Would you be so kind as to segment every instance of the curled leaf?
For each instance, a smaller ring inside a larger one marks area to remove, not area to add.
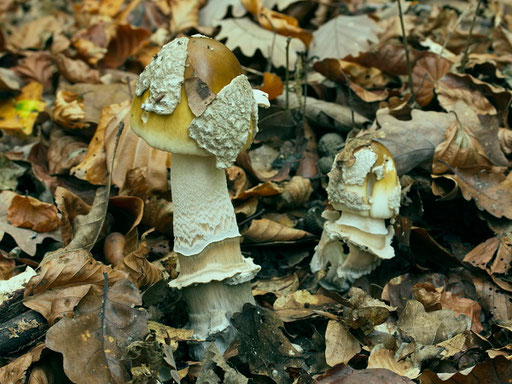
[[[288,227],[268,219],[261,219],[259,220],[253,220],[249,228],[242,232],[242,235],[246,238],[257,243],[275,242],[286,241],[292,241],[312,237],[312,234],[302,230]]]
[[[30,196],[23,196],[17,195],[12,200],[8,210],[8,219],[9,223],[17,227],[32,229],[37,232],[51,232],[60,226],[60,220],[57,214],[57,210],[54,205],[42,202]]]

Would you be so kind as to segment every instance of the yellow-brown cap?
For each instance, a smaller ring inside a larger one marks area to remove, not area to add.
[[[177,39],[163,47],[161,51],[142,73],[137,83],[136,93],[131,108],[131,126],[135,133],[141,137],[151,146],[163,150],[176,153],[205,156],[218,155],[205,145],[190,137],[189,128],[192,122],[200,120],[202,115],[215,101],[219,93],[243,73],[242,69],[235,55],[220,42],[206,37],[185,37]],[[243,145],[247,146],[252,140],[255,125],[254,116],[250,116],[248,126],[244,128],[248,133]],[[247,84],[243,91],[247,94],[248,82],[244,75],[244,80]],[[231,108],[240,109],[235,101]],[[254,103],[252,93],[250,102]]]

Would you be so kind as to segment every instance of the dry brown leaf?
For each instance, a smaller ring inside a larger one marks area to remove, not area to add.
[[[502,169],[496,167],[489,169],[477,167],[463,169],[453,168],[451,169],[454,174],[453,178],[459,186],[463,196],[467,201],[474,200],[478,208],[486,211],[492,215],[499,218],[504,217],[512,219],[512,174],[505,176]]]
[[[509,155],[512,153],[512,130],[503,128],[500,128],[498,134],[500,145],[501,150],[506,154]]]
[[[33,363],[39,361],[41,354],[45,348],[45,343],[40,343],[35,347],[28,352],[17,358],[13,361],[6,365],[0,368],[0,382],[4,383],[15,384],[21,384],[25,383],[27,378],[26,375],[27,371]]]
[[[85,116],[83,99],[78,95],[60,90],[57,93],[54,107],[52,111],[52,119],[58,124],[66,128],[75,129],[85,128],[89,126],[89,124],[85,122]]]
[[[120,264],[115,267],[114,270],[118,270],[127,273],[128,279],[134,283],[139,289],[146,289],[163,278],[161,271],[147,260],[147,258],[149,251],[144,235],[142,240],[138,247],[138,249],[130,253],[123,258]]]
[[[86,29],[79,31],[72,37],[71,42],[74,47],[80,56],[86,60],[89,64],[94,65],[98,64],[99,61],[102,60],[107,52],[107,47],[110,40],[111,36],[115,30],[115,26],[106,22],[99,22],[92,25]]]
[[[231,167],[226,169],[226,175],[228,182],[228,188],[231,199],[235,198],[243,192],[249,187],[249,182],[247,178],[246,172],[240,167],[236,166]]]
[[[284,36],[294,37],[299,39],[308,47],[312,40],[312,36],[311,33],[299,27],[299,24],[297,19],[291,16],[287,15],[265,8],[262,0],[241,0],[245,7],[258,21],[261,26],[266,29]]]
[[[416,298],[419,302],[421,302],[427,311],[443,309],[450,309],[454,311],[456,315],[464,314],[471,319],[471,330],[476,333],[482,332],[483,327],[480,321],[482,309],[480,305],[476,301],[454,295],[452,292],[447,292],[442,288],[435,288],[433,284],[429,283],[422,283],[413,286],[413,291]]]
[[[432,173],[439,175],[447,172],[452,168],[464,168],[476,166],[484,168],[491,168],[493,164],[486,154],[480,142],[470,129],[457,120],[450,125],[446,132],[446,140],[437,146],[433,158]]]
[[[287,276],[281,277],[273,277],[267,280],[259,280],[252,284],[252,292],[254,296],[263,295],[268,293],[272,293],[279,297],[285,295],[291,294],[296,291],[299,287],[300,283],[299,279],[296,273]]]
[[[292,208],[305,206],[309,200],[313,191],[313,188],[310,180],[301,176],[293,176],[289,182],[285,183],[283,188],[284,190],[280,197],[284,205],[288,208]]]
[[[273,100],[283,93],[284,87],[284,83],[282,82],[280,77],[273,73],[268,72],[264,72],[263,77],[263,84],[260,89],[268,94],[268,99]]]
[[[243,201],[235,206],[235,214],[238,215],[244,215],[245,217],[249,217],[255,214],[257,211],[258,206],[259,202],[257,197],[254,197],[247,200]]]
[[[34,256],[36,252],[36,248],[38,244],[42,243],[45,238],[52,238],[60,242],[61,237],[60,233],[57,231],[41,233],[34,232],[33,230],[22,228],[18,228],[10,224],[7,219],[8,209],[14,197],[19,195],[10,191],[2,191],[0,194],[0,238],[6,233],[13,237],[17,244],[23,251],[32,256]]]
[[[441,310],[430,312],[426,312],[422,304],[415,300],[409,300],[398,321],[399,328],[409,336],[417,343],[427,346],[436,344],[449,339],[458,334],[465,332],[471,328],[471,321],[467,316],[463,315],[456,316],[453,310]]]
[[[445,133],[447,129],[455,120],[455,115],[430,111],[413,110],[411,113],[411,120],[400,120],[391,115],[389,110],[386,108],[377,111],[377,122],[381,129],[385,133],[385,137],[377,140],[385,145],[393,156],[399,174],[405,174],[415,167],[426,164],[430,168],[433,155],[436,147],[445,140]]]
[[[14,274],[15,262],[14,260],[8,257],[6,257],[7,254],[4,255],[4,252],[0,251],[0,280],[7,280],[11,278]]]
[[[85,83],[69,84],[61,83],[59,89],[82,96],[84,104],[85,118],[86,121],[91,123],[98,124],[104,108],[108,107],[115,104],[122,103],[128,100],[131,102],[132,97],[130,93],[129,87],[125,81],[127,76],[123,71],[121,74],[121,82],[113,82],[109,84],[93,84]]]
[[[147,29],[134,27],[128,24],[121,25],[118,25],[114,36],[109,42],[107,49],[107,51],[103,57],[100,64],[101,65],[107,68],[116,68],[122,65],[127,58],[133,55],[148,43],[149,37],[151,34]]]
[[[266,58],[271,58],[272,62],[275,67],[282,67],[286,65],[286,52],[287,38],[280,35],[276,35],[272,32],[265,29],[254,23],[248,18],[235,19],[231,18],[219,22],[221,29],[220,33],[216,37],[217,40],[227,39],[225,45],[232,50],[239,48],[244,56],[249,57],[253,57],[258,49]],[[297,51],[305,51],[305,45],[298,39],[292,38],[289,49],[289,69],[293,69],[298,59]]]
[[[52,204],[45,203],[29,196],[22,196],[18,195],[13,198],[9,207],[7,219],[11,225],[18,227],[31,229],[37,232],[49,232],[53,231],[61,225],[57,212],[57,208]]]
[[[284,192],[284,189],[278,185],[270,181],[268,182],[261,183],[253,187],[241,192],[240,194],[234,197],[234,199],[248,199],[252,197],[259,197],[272,196],[280,194]]]
[[[479,115],[494,115],[498,113],[506,121],[508,114],[508,106],[512,98],[512,92],[506,90],[500,87],[491,85],[469,75],[465,75],[450,73],[442,78],[436,85],[436,91],[440,105],[447,111],[453,110],[457,102],[461,100]]]
[[[510,296],[491,281],[484,277],[473,275],[473,282],[475,286],[479,302],[485,312],[490,314],[494,321],[506,322],[512,320],[512,307],[509,302]]]
[[[438,81],[445,75],[448,73],[452,64],[451,62],[441,57],[431,55],[433,56],[427,56],[418,60],[415,65],[412,72],[413,86],[415,93],[415,99],[419,105],[424,106],[428,105],[434,97],[434,90]]]
[[[420,377],[421,384],[480,384],[487,383],[491,384],[498,383],[505,383],[504,379],[512,377],[512,362],[504,357],[499,355],[496,359],[489,359],[484,362],[455,373],[443,373],[437,374],[428,369],[424,370]]]
[[[0,129],[8,131],[21,132],[26,135],[31,135],[34,124],[40,112],[44,110],[45,104],[42,98],[43,86],[39,83],[35,82],[31,82],[23,87],[20,94],[16,98],[0,101]]]
[[[60,174],[68,174],[69,170],[81,162],[86,154],[87,142],[80,137],[67,135],[61,130],[57,129],[53,129],[50,133],[50,141],[47,154],[49,171],[51,175]]]
[[[326,296],[319,294],[312,295],[312,294],[305,290],[299,290],[292,293],[279,297],[273,304],[273,309],[283,322],[290,322],[307,318],[315,315],[317,310],[324,310],[326,306],[336,304],[334,300]]]
[[[199,29],[199,11],[202,6],[206,4],[207,0],[172,0],[170,4],[171,8],[171,15],[170,19],[169,30],[171,33],[176,34],[182,31],[192,28]]]
[[[81,301],[76,309],[74,318],[63,318],[48,330],[46,336],[46,346],[55,351],[62,353],[64,357],[64,370],[69,379],[75,382],[106,383],[106,382],[121,383],[127,382],[130,376],[126,366],[121,361],[126,347],[132,342],[141,339],[147,331],[147,313],[143,310],[135,307],[142,304],[141,295],[135,286],[124,278],[103,292],[99,289],[89,292]]]
[[[406,359],[398,361],[395,357],[395,352],[387,349],[374,349],[370,354],[368,361],[368,368],[375,369],[381,368],[382,369],[386,369],[393,372],[398,375],[407,377],[413,379],[419,376],[421,372],[417,367],[414,367],[410,359]]]
[[[230,8],[233,17],[238,18],[244,16],[247,12],[240,0],[218,0],[214,2],[208,1],[204,7],[202,7],[199,13],[199,22],[201,26],[205,26],[214,27],[218,26],[220,21],[222,20]]]
[[[5,68],[0,68],[0,90],[4,91],[9,90],[19,91],[24,83],[13,70]]]
[[[17,66],[12,68],[21,78],[35,81],[42,84],[45,90],[51,89],[52,76],[55,71],[53,64],[51,55],[45,51],[39,51],[29,55],[25,58],[19,61]]]
[[[357,370],[352,369],[350,366],[340,364],[328,370],[324,375],[322,375],[316,378],[315,384],[359,384],[363,383],[368,384],[413,384],[414,382],[407,378],[400,376],[388,369],[380,369],[376,368]]]
[[[376,43],[378,40],[377,33],[380,32],[380,28],[375,21],[366,15],[349,16],[341,15],[336,17],[324,24],[313,33],[313,39],[309,51],[309,57],[316,57],[320,60],[328,58],[342,59],[349,55],[354,56],[369,49],[370,43]]]
[[[266,219],[252,220],[250,227],[242,232],[243,237],[256,243],[279,242],[287,242],[312,237],[312,235],[305,231],[288,227],[271,220]]]
[[[60,32],[62,28],[61,24],[55,16],[44,16],[26,23],[14,29],[7,40],[7,45],[11,50],[42,49],[44,48],[44,43],[55,33]]]
[[[68,57],[61,53],[58,53],[54,58],[55,63],[58,69],[60,74],[67,80],[73,83],[100,83],[100,75],[98,70],[90,68],[84,61],[80,60],[75,60]]]
[[[361,350],[361,347],[357,339],[338,321],[330,320],[327,325],[327,328],[325,334],[325,344],[326,342],[325,356],[327,364],[332,367],[341,363],[345,364]]]
[[[142,219],[142,223],[150,227],[153,227],[161,233],[169,234],[173,234],[173,203],[167,198],[159,197],[156,195],[151,195],[144,201],[144,214]]]
[[[63,244],[66,245],[71,241],[73,234],[73,220],[79,215],[85,215],[90,212],[91,207],[78,196],[66,189],[58,186],[55,192],[55,202],[61,214],[61,231]]]

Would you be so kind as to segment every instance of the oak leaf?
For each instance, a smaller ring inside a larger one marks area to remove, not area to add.
[[[309,57],[316,57],[320,60],[328,58],[342,59],[349,55],[356,55],[369,49],[371,43],[375,43],[379,41],[377,35],[380,29],[376,22],[366,15],[350,16],[340,15],[329,21],[316,30],[313,34],[313,39],[309,51]]]
[[[141,295],[135,286],[128,280],[122,279],[117,282],[110,288],[105,287],[103,292],[99,289],[92,289],[80,302],[76,309],[74,318],[63,318],[48,330],[46,336],[46,346],[55,351],[62,353],[64,357],[64,370],[69,379],[75,382],[106,383],[124,383],[130,380],[129,368],[122,360],[125,348],[132,342],[141,339],[147,331],[147,314],[144,310],[135,307],[142,305]]]
[[[286,65],[286,52],[287,38],[281,35],[274,35],[274,33],[265,29],[254,23],[248,18],[242,18],[240,19],[229,19],[220,21],[219,23],[221,30],[216,37],[217,40],[222,40],[227,38],[225,45],[232,50],[239,48],[244,56],[249,57],[253,57],[258,49],[266,58],[271,58],[273,66],[281,67]],[[299,39],[291,38],[289,50],[289,69],[293,68],[298,59],[297,51],[305,51],[305,46]]]

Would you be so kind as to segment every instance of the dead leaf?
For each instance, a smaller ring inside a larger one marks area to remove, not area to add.
[[[476,136],[472,133],[470,129],[465,126],[458,120],[449,126],[446,132],[446,140],[437,146],[434,154],[432,168],[432,173],[437,174],[443,174],[450,170],[450,167],[455,168],[463,168],[475,166],[490,168],[493,164],[486,154],[482,146]]]
[[[235,18],[239,18],[245,15],[247,11],[243,5],[239,0],[219,0],[215,2],[208,1],[205,6],[200,9],[199,14],[199,24],[202,26],[217,27],[230,8],[232,14]]]
[[[45,103],[42,100],[42,94],[43,88],[41,84],[36,82],[31,82],[23,87],[20,94],[14,99],[10,99],[0,102],[0,129],[17,132],[21,132],[29,136],[32,132],[35,121],[40,112],[44,110]]]
[[[271,58],[272,62],[275,67],[282,67],[286,65],[286,52],[287,38],[280,35],[274,35],[274,33],[266,30],[254,23],[247,18],[239,19],[228,19],[220,21],[221,31],[216,37],[217,40],[222,40],[227,38],[225,45],[232,50],[239,48],[244,56],[249,57],[253,57],[258,49],[266,58]],[[293,69],[298,58],[297,52],[305,51],[305,45],[298,39],[292,37],[289,50],[289,69]],[[275,37],[275,44],[272,43]]]
[[[17,50],[35,49],[36,50],[42,49],[45,42],[55,33],[61,31],[62,27],[60,23],[55,16],[44,16],[26,23],[14,29],[8,39],[7,43],[10,49]]]
[[[473,280],[476,290],[479,302],[485,312],[490,314],[494,321],[506,322],[512,320],[512,306],[510,306],[510,296],[491,281],[483,277],[474,275]]]
[[[57,129],[53,129],[50,133],[50,141],[47,154],[48,160],[48,167],[50,174],[68,174],[70,169],[80,163],[86,154],[87,144],[81,137],[67,135],[61,130]]]
[[[426,163],[428,168],[430,168],[435,149],[439,144],[445,140],[445,133],[447,129],[455,120],[455,115],[430,111],[413,110],[411,113],[411,120],[400,120],[392,116],[387,109],[382,109],[377,112],[377,122],[381,129],[385,133],[385,137],[377,140],[386,146],[393,156],[397,168],[398,174],[402,175],[408,172],[412,169],[418,166]]]
[[[115,25],[112,24],[105,21],[96,23],[85,29],[79,31],[72,37],[71,42],[74,47],[80,56],[86,60],[89,64],[94,65],[98,64],[99,61],[103,59],[106,53],[108,52],[107,47],[111,37],[115,32]]]
[[[449,72],[452,64],[451,62],[441,57],[433,55],[431,55],[419,59],[416,63],[412,71],[413,87],[415,94],[415,100],[419,105],[424,106],[430,104],[434,97],[434,90],[438,81]]]
[[[471,319],[471,330],[476,333],[482,332],[483,327],[480,321],[482,308],[476,301],[469,299],[460,297],[455,295],[451,292],[445,292],[443,288],[435,288],[433,284],[429,283],[424,283],[420,284],[416,284],[413,288],[414,295],[419,302],[421,302],[427,311],[443,309],[452,309],[456,315],[464,314]]]
[[[286,370],[293,368],[299,368],[303,362],[303,358],[295,347],[290,342],[286,337],[282,330],[284,325],[272,311],[248,303],[243,306],[243,311],[234,314],[232,321],[239,334],[239,343],[238,350],[240,358],[249,364],[250,373],[267,376],[279,383],[285,383],[289,376]]]
[[[400,376],[388,369],[369,369],[355,370],[348,366],[340,364],[336,366],[317,378],[314,383],[317,384],[358,384],[362,383],[369,384],[414,384],[412,380]]]
[[[312,237],[313,235],[305,231],[288,227],[271,220],[266,219],[252,220],[250,227],[242,232],[242,236],[256,243],[277,242],[287,242]]]
[[[9,280],[14,274],[14,269],[16,264],[14,260],[4,255],[3,252],[0,252],[0,280]]]
[[[60,74],[67,80],[73,83],[100,83],[100,76],[99,71],[91,68],[82,60],[75,60],[68,57],[61,53],[59,53],[54,57],[55,63],[58,69]]]
[[[368,359],[368,368],[375,369],[385,369],[395,373],[396,375],[403,376],[414,379],[420,375],[420,369],[413,365],[410,359],[406,359],[399,361],[395,358],[395,354],[392,350],[384,349],[376,349],[372,350]]]
[[[201,368],[196,383],[199,384],[205,384],[225,382],[232,384],[244,384],[248,383],[248,379],[228,364],[221,353],[218,350],[214,343],[211,343],[206,350],[203,356]]]
[[[45,343],[40,343],[35,347],[28,352],[6,365],[0,368],[0,382],[5,383],[21,384],[26,382],[27,377],[26,376],[27,372],[31,365],[39,360],[44,349],[45,349]]]
[[[380,32],[380,28],[375,21],[366,15],[349,16],[341,15],[332,19],[318,28],[313,34],[313,39],[309,51],[309,58],[317,57],[321,60],[328,58],[342,59],[349,55],[356,55],[369,49],[369,43],[376,43],[378,40],[377,34]]]
[[[268,94],[268,99],[273,100],[283,93],[284,88],[284,84],[281,80],[280,77],[273,73],[265,72],[263,75],[263,84],[260,89],[264,92]]]
[[[278,297],[273,306],[275,313],[279,316],[282,321],[289,322],[304,319],[315,315],[317,310],[322,310],[328,305],[332,305],[336,303],[334,300],[326,296],[319,294],[312,295],[312,294],[305,290],[298,290],[298,291]]]
[[[143,235],[142,240],[137,249],[124,257],[119,265],[118,265],[113,269],[125,272],[128,276],[128,279],[134,283],[138,288],[145,289],[152,285],[163,278],[161,271],[147,260],[147,257],[149,253],[149,249]]]
[[[90,125],[85,122],[85,116],[83,99],[78,95],[60,90],[57,93],[54,107],[52,111],[52,119],[58,124],[66,128],[77,129],[88,127]]]
[[[452,373],[437,374],[428,369],[425,370],[420,377],[421,384],[477,384],[486,383],[493,384],[504,383],[503,379],[512,377],[512,362],[501,356],[494,359],[489,359],[484,362],[473,367],[467,368],[460,372]]]
[[[512,202],[511,198],[512,184],[512,173],[506,177],[502,169],[496,167],[488,169],[475,166],[470,168],[464,169],[453,168],[454,177],[461,190],[463,197],[468,201],[473,200],[478,208],[486,211],[492,215],[499,218],[503,217],[512,218]]]
[[[278,195],[284,192],[284,189],[278,185],[272,182],[265,182],[257,185],[242,192],[238,195],[233,198],[236,199],[248,199],[252,197],[262,197]]]
[[[433,345],[443,341],[447,340],[456,335],[465,332],[471,328],[471,321],[467,316],[463,315],[456,316],[452,310],[441,310],[430,312],[426,312],[423,306],[420,302],[413,300],[409,300],[398,321],[399,328],[417,342],[423,345]]]
[[[43,85],[43,89],[47,90],[51,89],[52,77],[55,71],[55,68],[53,64],[51,55],[45,51],[39,51],[31,54],[18,62],[18,65],[12,68],[21,78],[37,82]]]
[[[71,380],[77,382],[107,382],[120,383],[127,382],[130,376],[126,366],[121,361],[125,349],[129,343],[141,339],[147,331],[147,314],[144,310],[134,307],[142,305],[142,300],[140,294],[135,286],[126,279],[117,281],[111,288],[105,288],[104,292],[97,290],[89,292],[81,301],[75,311],[75,318],[63,318],[48,330],[46,336],[46,346],[55,351],[62,353],[64,357],[64,371]]]
[[[43,242],[44,238],[51,238],[60,242],[61,238],[61,234],[57,231],[41,233],[41,234],[29,229],[14,227],[7,221],[8,209],[14,197],[19,195],[10,191],[2,191],[0,194],[0,238],[6,233],[13,237],[17,244],[23,251],[32,256],[36,254],[37,245]]]
[[[17,227],[32,229],[37,232],[51,232],[60,226],[60,220],[57,214],[57,208],[52,204],[42,202],[32,197],[16,195],[14,196],[8,209],[8,214],[7,218],[10,224]]]
[[[297,19],[291,16],[267,9],[264,5],[262,0],[241,0],[245,7],[258,21],[261,26],[266,29],[284,36],[294,37],[299,39],[308,47],[312,39],[311,33],[299,27],[299,24]]]
[[[73,220],[79,215],[85,215],[89,212],[91,207],[78,196],[66,189],[58,186],[55,192],[55,202],[57,207],[61,213],[61,227],[62,241],[64,245],[68,245],[73,236]]]
[[[15,190],[18,184],[19,178],[26,172],[26,168],[23,167],[11,161],[6,157],[2,154],[0,154],[0,190]]]
[[[188,0],[173,0],[171,4],[172,9],[169,27],[169,31],[174,34],[193,28],[199,29],[199,10],[208,2],[205,0],[196,0],[192,1]]]
[[[330,320],[327,325],[325,336],[326,347],[325,354],[327,364],[332,367],[341,363],[345,364],[361,350],[361,346],[355,337],[338,321]]]
[[[19,91],[23,84],[22,80],[18,76],[13,70],[5,68],[0,68],[0,90],[4,91],[7,90]]]
[[[151,33],[147,30],[143,28],[138,28],[127,24],[117,25],[114,37],[109,42],[107,49],[107,51],[99,64],[107,68],[117,68],[122,65],[127,58],[133,55],[143,47],[147,43]]]

